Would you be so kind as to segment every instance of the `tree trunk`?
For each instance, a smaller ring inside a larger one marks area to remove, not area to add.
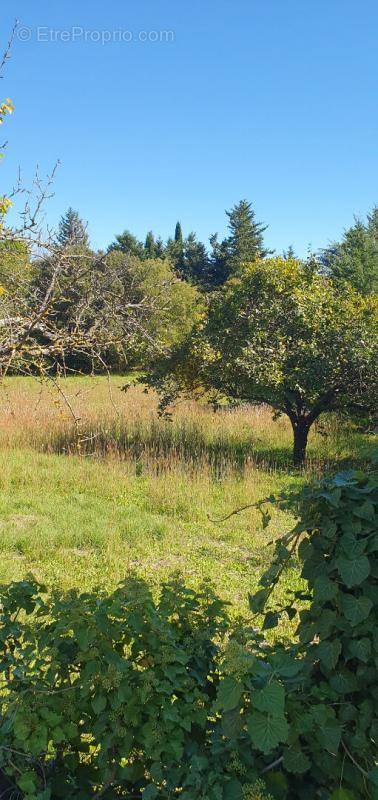
[[[305,460],[308,435],[310,426],[306,420],[299,420],[292,423],[294,437],[293,458],[294,465],[299,467],[302,466]]]

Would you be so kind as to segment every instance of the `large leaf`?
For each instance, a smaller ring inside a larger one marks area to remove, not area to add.
[[[356,516],[369,521],[373,521],[375,514],[375,508],[372,502],[367,500],[358,508],[352,511],[355,516]]]
[[[243,685],[232,677],[226,677],[221,682],[219,686],[217,701],[217,706],[226,712],[232,710],[238,706],[243,692]]]
[[[257,711],[248,716],[247,726],[249,735],[253,744],[257,748],[264,753],[269,753],[276,748],[279,743],[287,741],[288,733],[288,726],[284,716],[274,716],[270,714],[263,714]]]
[[[104,695],[96,695],[92,700],[92,707],[96,714],[100,714],[106,707],[107,703],[106,698]]]
[[[225,785],[223,792],[223,800],[242,800],[243,796],[242,786],[237,779],[233,779]]]
[[[342,648],[340,641],[337,640],[333,641],[324,641],[319,644],[316,650],[317,655],[321,663],[326,669],[331,670],[335,667],[339,658]]]
[[[252,698],[252,705],[261,712],[266,712],[278,716],[283,715],[285,700],[285,691],[283,686],[277,682],[273,682],[266,685],[264,688],[253,693]]]
[[[345,584],[349,588],[359,585],[367,578],[370,573],[370,564],[369,560],[366,556],[362,555],[358,557],[351,559],[343,556],[339,556],[336,561],[337,568],[340,575]]]
[[[222,718],[222,728],[224,736],[229,739],[236,739],[242,729],[243,721],[242,717],[240,713],[239,706],[228,711],[223,713]]]
[[[367,598],[362,596],[362,597],[357,598],[352,595],[345,594],[342,598],[341,605],[346,618],[348,619],[353,627],[357,625],[368,617],[373,606],[372,602]]]
[[[285,748],[283,762],[284,768],[289,772],[296,774],[301,774],[310,769],[311,763],[309,759],[299,746],[294,747]]]
[[[349,658],[356,658],[361,661],[365,663],[367,662],[371,653],[371,642],[369,638],[365,637],[360,639],[353,639],[349,640],[347,649]]]
[[[327,601],[333,599],[337,593],[337,584],[333,581],[332,581],[324,575],[316,578],[314,582],[314,599],[317,601]]]
[[[329,719],[321,729],[317,733],[317,739],[326,750],[333,755],[337,753],[340,743],[342,732],[342,726],[335,720]]]

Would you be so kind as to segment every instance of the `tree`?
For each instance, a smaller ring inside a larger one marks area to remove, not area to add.
[[[80,218],[78,212],[70,207],[64,215],[60,218],[57,240],[58,244],[63,247],[78,247],[89,247],[89,241],[87,233],[87,225]]]
[[[265,248],[263,236],[267,226],[256,221],[255,214],[251,203],[244,199],[234,206],[230,211],[226,211],[229,221],[229,226],[230,234],[228,241],[229,262],[231,270],[237,270],[241,264],[253,262],[257,259],[266,257],[270,251]]]
[[[251,204],[246,200],[242,200],[226,213],[229,220],[229,236],[220,242],[216,233],[210,237],[210,243],[212,248],[209,265],[208,282],[209,288],[216,288],[220,286],[244,263],[249,263],[259,258],[264,258],[273,253],[267,249],[264,244],[263,234],[268,227],[256,221],[255,214]]]
[[[154,235],[152,231],[149,231],[146,236],[144,248],[146,258],[155,258],[156,254],[156,245]]]
[[[305,457],[308,435],[312,425],[322,412],[339,410],[372,410],[376,398],[377,318],[377,298],[365,298],[349,288],[341,289],[324,276],[317,274],[313,266],[294,260],[273,258],[243,266],[225,285],[222,290],[211,295],[207,319],[196,327],[184,344],[168,361],[157,364],[151,380],[158,388],[166,404],[179,392],[206,389],[239,401],[270,404],[277,414],[287,414],[292,425],[294,440],[293,458],[296,465],[301,465]]]
[[[211,254],[210,254],[208,275],[207,280],[207,285],[210,290],[215,289],[223,285],[230,275],[228,239],[225,239],[220,243],[217,232],[210,237]]]
[[[198,241],[195,233],[192,231],[184,241],[184,257],[183,278],[192,282],[204,288],[207,285],[209,269],[209,258],[205,246],[202,242]]]
[[[116,236],[116,241],[111,244],[108,251],[118,250],[127,255],[143,258],[144,254],[144,246],[129,230],[125,230],[122,234]]]
[[[181,224],[179,221],[176,224],[175,228],[174,241],[177,243],[182,244],[183,242],[183,236]]]
[[[139,309],[139,315],[131,325],[127,319],[120,321],[118,339],[124,338],[127,343],[126,358],[129,365],[146,367],[158,357],[166,356],[174,346],[178,346],[186,337],[200,314],[201,300],[195,288],[177,277],[169,261],[160,259],[140,259],[125,256],[122,252],[114,251],[107,256],[107,270],[116,277],[112,290],[113,295],[125,303],[131,303]]]
[[[176,273],[180,278],[184,273],[185,268],[184,261],[184,244],[181,223],[177,222],[175,227],[174,238],[167,241],[167,248],[166,248],[168,257],[174,267]]]
[[[50,196],[54,171],[44,184],[36,174],[33,184],[33,191],[27,191],[27,198],[24,208],[19,210],[17,227],[7,225],[7,213],[14,197],[23,196],[23,187],[19,186],[9,195],[0,197],[0,377],[4,376],[9,369],[54,378],[58,369],[67,367],[67,359],[85,358],[104,366],[103,355],[110,347],[117,348],[122,354],[127,348],[137,328],[139,339],[142,334],[144,322],[150,311],[149,302],[145,297],[134,298],[132,291],[121,294],[119,276],[104,254],[95,255],[89,248],[84,224],[71,208],[62,219],[58,236],[46,236],[41,215],[45,200]],[[0,125],[13,108],[9,100],[0,106]],[[0,76],[8,55],[11,42],[0,64]]]
[[[338,283],[348,283],[361,293],[365,295],[378,292],[378,210],[376,206],[368,216],[366,224],[360,218],[355,220],[353,226],[346,230],[340,243],[334,243],[320,254],[322,269]]]
[[[296,258],[295,252],[293,246],[291,245],[289,245],[288,249],[285,251],[283,251],[283,258],[287,260],[294,259]]]
[[[165,245],[160,235],[156,240],[155,243],[155,257],[161,259],[165,258]]]

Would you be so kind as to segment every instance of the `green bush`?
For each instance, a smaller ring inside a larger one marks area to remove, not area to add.
[[[223,710],[241,731],[234,735],[240,755],[242,741],[254,747],[254,768],[263,773],[273,796],[289,798],[347,800],[359,798],[378,798],[378,614],[378,534],[377,521],[378,485],[375,477],[356,472],[349,472],[324,480],[318,486],[306,488],[300,497],[281,498],[281,506],[297,510],[299,521],[294,530],[278,541],[273,562],[261,581],[261,589],[249,600],[253,612],[265,611],[263,631],[276,627],[282,614],[293,620],[299,615],[295,643],[290,646],[279,641],[262,653],[264,646],[263,636],[260,632],[242,649],[234,645],[230,656],[226,656],[223,671],[234,674],[221,680],[219,694],[224,695]],[[292,593],[279,609],[270,601],[283,570],[297,552],[302,563],[302,576],[308,587],[305,591]],[[234,650],[239,650],[240,667]]]
[[[207,585],[197,594],[176,579],[164,587],[156,601],[143,581],[130,579],[113,594],[49,594],[32,579],[2,588],[0,624],[0,770],[12,796],[34,800],[109,798],[204,800],[348,800],[378,797],[377,745],[378,741],[378,579],[377,484],[374,478],[356,472],[340,475],[304,490],[300,497],[281,497],[280,504],[298,509],[298,526],[277,543],[273,564],[261,580],[261,590],[249,600],[254,615],[264,613],[262,628],[229,622],[224,606]],[[299,556],[308,589],[288,596],[284,606],[274,606],[274,587],[289,560]],[[293,620],[299,614],[297,632],[292,644],[270,636],[283,614]]]

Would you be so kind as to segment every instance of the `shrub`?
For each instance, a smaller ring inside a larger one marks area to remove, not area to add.
[[[0,696],[0,767],[15,796],[33,800],[112,798],[203,800],[354,800],[378,797],[377,741],[378,737],[378,582],[377,483],[374,477],[351,471],[305,489],[300,497],[280,497],[280,506],[296,508],[300,520],[293,531],[277,542],[273,561],[250,605],[254,615],[264,613],[262,629],[229,621],[223,604],[206,585],[200,593],[186,588],[178,578],[164,587],[156,601],[143,581],[129,579],[113,594],[48,593],[32,579],[4,587],[1,594],[0,643],[2,650]],[[309,588],[290,595],[281,607],[273,605],[274,588],[289,560],[298,555],[302,563],[302,576]],[[299,619],[294,642],[266,640],[283,615]]]
[[[277,541],[274,560],[261,581],[261,589],[249,600],[253,612],[265,611],[263,630],[274,628],[283,614],[292,619],[299,616],[295,643],[289,646],[279,641],[264,649],[263,634],[258,632],[243,649],[234,643],[222,669],[231,674],[221,681],[219,691],[226,727],[237,725],[231,732],[241,756],[243,744],[254,748],[254,769],[265,775],[267,785],[275,796],[290,798],[348,800],[355,798],[378,798],[378,769],[374,767],[378,752],[378,538],[377,520],[378,486],[375,477],[356,472],[349,472],[324,480],[316,486],[304,489],[300,497],[281,497],[281,507],[296,508],[300,518],[294,530]],[[309,587],[304,591],[292,593],[280,608],[269,603],[274,588],[293,553],[298,553],[302,566],[302,576]]]

